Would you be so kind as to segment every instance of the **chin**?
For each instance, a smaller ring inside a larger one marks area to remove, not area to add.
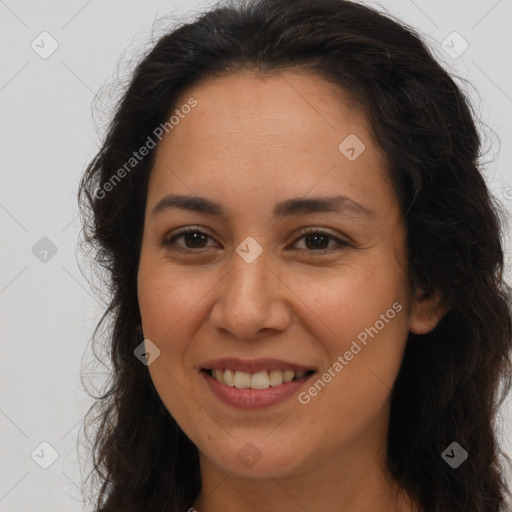
[[[300,468],[304,465],[305,452],[302,446],[299,452],[295,443],[285,446],[281,443],[263,438],[251,438],[251,436],[245,436],[241,439],[229,438],[229,444],[223,445],[221,450],[201,450],[203,456],[207,457],[211,463],[217,466],[227,473],[231,473],[243,478],[257,478],[282,477],[301,472]]]

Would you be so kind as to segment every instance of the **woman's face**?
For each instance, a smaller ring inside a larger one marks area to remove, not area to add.
[[[159,145],[149,184],[137,292],[148,352],[156,346],[161,352],[148,367],[157,392],[171,414],[200,451],[202,464],[244,476],[292,475],[354,459],[359,465],[384,456],[391,388],[398,373],[409,331],[427,333],[435,324],[408,286],[406,232],[399,205],[366,120],[349,104],[342,92],[316,75],[287,71],[268,77],[249,72],[222,76],[189,90],[176,105],[181,114]],[[192,97],[195,107],[180,109]]]

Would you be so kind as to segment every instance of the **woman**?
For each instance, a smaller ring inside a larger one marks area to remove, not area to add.
[[[330,510],[359,511],[505,511],[507,487],[493,422],[501,400],[510,387],[511,317],[509,290],[502,278],[503,260],[499,212],[478,169],[480,141],[467,99],[413,31],[368,7],[343,0],[255,0],[217,7],[164,36],[139,64],[115,115],[101,149],[84,174],[80,191],[87,241],[97,249],[96,260],[108,271],[112,300],[104,317],[113,320],[109,336],[114,378],[97,403],[101,410],[94,448],[94,466],[102,482],[96,505],[104,511]]]

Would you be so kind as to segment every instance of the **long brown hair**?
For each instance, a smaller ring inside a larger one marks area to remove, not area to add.
[[[198,451],[180,428],[158,397],[146,367],[134,355],[134,349],[143,341],[136,283],[148,179],[153,163],[154,151],[114,183],[111,178],[168,118],[179,95],[200,81],[230,71],[253,69],[268,72],[298,68],[312,71],[351,93],[367,116],[385,157],[407,224],[410,279],[430,290],[439,289],[452,307],[433,331],[423,336],[410,334],[400,372],[393,388],[387,452],[387,467],[404,489],[420,503],[425,512],[496,512],[505,510],[506,484],[495,429],[496,413],[512,383],[510,356],[512,344],[511,293],[503,279],[502,214],[479,170],[481,142],[469,100],[429,51],[418,34],[398,21],[350,0],[249,0],[219,4],[190,23],[179,26],[161,38],[136,67],[130,83],[117,107],[101,148],[84,173],[79,193],[86,243],[93,247],[95,261],[103,271],[112,297],[95,333],[95,341],[104,340],[112,362],[111,378],[89,413],[87,428],[94,427],[93,448],[94,474],[100,485],[95,504],[106,512],[150,511],[186,511],[201,490]],[[454,440],[469,453],[467,461],[455,470],[440,455]]]

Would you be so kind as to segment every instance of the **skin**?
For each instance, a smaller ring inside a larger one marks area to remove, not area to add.
[[[193,506],[200,512],[269,511],[411,511],[420,509],[387,475],[384,464],[391,389],[399,369],[409,331],[419,334],[431,331],[443,315],[438,294],[423,295],[408,284],[406,228],[384,162],[367,121],[339,89],[314,74],[289,70],[265,76],[249,71],[220,76],[188,90],[177,102],[178,107],[194,96],[198,103],[160,142],[150,180],[138,278],[138,293],[144,336],[160,348],[160,355],[148,367],[157,392],[170,413],[199,449],[203,490]],[[275,357],[318,369],[317,378],[348,350],[358,334],[374,324],[396,302],[403,307],[308,404],[301,404],[295,396],[265,409],[241,410],[220,402],[210,390],[199,371],[206,359],[228,356],[244,358]],[[369,217],[348,211],[301,214],[277,219],[271,215],[274,204],[288,198],[343,194],[374,212]],[[229,215],[225,219],[204,213],[175,209],[151,213],[156,204],[169,193],[204,196],[223,205]],[[181,228],[193,227],[208,235],[199,246],[184,236],[174,242],[183,252],[161,245]],[[365,150],[352,162],[337,147],[351,133],[365,143]],[[250,264],[235,251],[246,237],[254,237],[263,252]],[[307,226],[329,232],[320,249],[296,231]],[[236,455],[248,443],[253,443],[262,457],[249,468]]]

